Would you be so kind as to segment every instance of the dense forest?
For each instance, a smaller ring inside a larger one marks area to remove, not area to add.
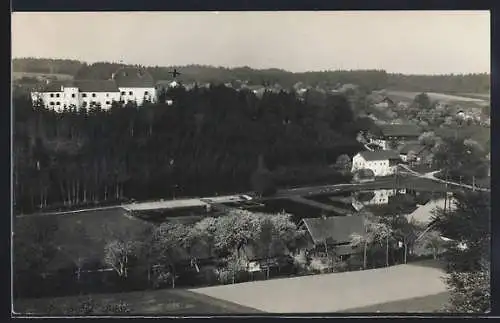
[[[252,190],[251,177],[259,170],[277,171],[285,181],[282,185],[290,184],[293,178],[287,175],[287,169],[294,171],[300,166],[309,166],[313,169],[329,169],[339,155],[356,153],[360,144],[355,140],[358,129],[363,123],[355,118],[347,98],[341,95],[323,96],[306,96],[305,100],[300,100],[292,93],[265,93],[261,99],[249,91],[239,91],[220,85],[207,88],[195,88],[189,91],[181,87],[171,89],[167,95],[175,101],[173,105],[151,104],[140,107],[129,105],[104,111],[97,107],[58,114],[31,104],[27,98],[17,98],[14,102],[14,164],[15,208],[17,212],[30,212],[34,210],[96,204],[133,198],[139,200],[180,196],[200,196]],[[324,176],[335,176],[335,172],[331,171]],[[316,175],[309,170],[309,179]]]
[[[468,93],[488,93],[490,89],[490,75],[485,73],[481,74],[453,75],[414,75],[392,74],[382,70],[328,71],[294,73],[279,69],[256,70],[248,67],[230,68],[194,65],[186,66],[167,66],[163,67],[155,66],[146,67],[156,80],[167,80],[172,78],[170,72],[172,68],[180,69],[182,73],[178,80],[188,83],[194,82],[203,83],[224,83],[244,81],[251,85],[273,84],[277,83],[285,88],[289,88],[301,82],[304,86],[334,88],[341,84],[356,84],[369,90],[388,89],[421,92]],[[74,60],[22,58],[13,60],[13,72],[19,72],[68,74],[78,79],[109,79],[111,74],[123,64],[117,63],[101,62],[90,64]]]

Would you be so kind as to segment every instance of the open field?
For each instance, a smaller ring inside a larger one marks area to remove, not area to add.
[[[351,309],[361,308],[378,304],[393,302],[434,295],[447,292],[446,287],[442,279],[444,273],[440,267],[432,265],[433,261],[426,261],[417,263],[370,270],[319,275],[262,281],[230,285],[193,289],[191,291],[256,309],[271,313],[326,313],[347,311]],[[399,313],[403,309],[394,309]],[[440,306],[445,304],[435,304]]]
[[[20,72],[12,72],[12,78],[15,80],[19,79],[23,77],[29,77],[33,78],[40,77],[54,77],[58,79],[59,80],[72,80],[73,76],[68,74],[46,73],[40,73]]]
[[[92,295],[92,299],[99,304],[103,304],[107,303],[116,304],[121,301],[129,304],[130,314],[135,315],[152,315],[156,314],[173,315],[234,314],[256,314],[262,312],[255,309],[246,307],[226,301],[216,299],[181,289],[175,290],[159,290],[112,294],[106,294]],[[80,298],[76,296],[70,297],[49,298],[35,299],[23,299],[14,301],[14,310],[19,314],[46,315],[50,304],[53,303],[58,304],[61,308],[75,307]]]
[[[124,302],[129,305],[130,314],[141,315],[163,314],[173,315],[254,314],[265,313],[320,313],[343,312],[436,312],[446,304],[448,295],[444,284],[441,279],[443,273],[439,264],[433,261],[423,261],[416,263],[363,271],[319,275],[261,281],[188,290],[172,289],[111,294],[92,295],[92,299],[99,304]],[[14,301],[14,308],[17,313],[45,315],[50,304],[55,303],[62,307],[75,306],[80,298],[76,296],[68,297],[33,299],[22,299]]]
[[[482,97],[482,98],[467,96],[463,96],[453,95],[442,93],[426,92],[431,100],[435,100],[452,102],[471,102],[480,104],[485,102],[485,101],[489,100],[489,97]],[[393,91],[387,91],[387,96],[392,97],[412,100],[419,94],[421,93],[419,92]]]
[[[480,99],[487,100],[489,101],[491,97],[491,94],[487,93],[458,93],[457,95],[465,97],[475,98]]]
[[[437,294],[409,299],[379,304],[358,308],[350,309],[343,312],[348,313],[394,313],[398,312],[405,313],[424,313],[439,312],[442,310],[442,306],[448,302],[449,298],[449,293],[447,292]]]
[[[96,210],[87,210],[80,212],[75,212],[59,214],[34,215],[28,216],[16,217],[14,221],[14,228],[15,232],[26,230],[31,226],[54,226],[57,230],[54,235],[53,240],[56,246],[62,247],[48,266],[53,269],[64,268],[65,266],[72,265],[72,257],[85,256],[89,259],[94,259],[98,260],[103,259],[105,240],[112,234],[120,235],[127,234],[142,230],[149,224],[141,220],[134,217],[128,216],[126,211],[119,207]]]

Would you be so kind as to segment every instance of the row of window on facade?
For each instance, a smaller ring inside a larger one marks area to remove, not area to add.
[[[50,97],[55,97],[59,98],[60,96],[60,94],[58,93],[52,93],[51,92]],[[87,97],[87,95],[86,93],[82,93],[82,97]],[[126,95],[126,92],[122,90],[121,95]],[[145,90],[144,95],[149,95],[149,92]],[[96,93],[92,93],[91,97],[96,97]],[[74,98],[76,97],[76,94],[71,94],[71,97]],[[131,91],[129,91],[129,95],[133,95],[133,92]],[[109,97],[109,93],[106,93],[106,96]]]
[[[55,105],[59,105],[57,106],[61,105],[61,102],[57,101],[56,102],[52,101],[48,103],[50,104],[49,105],[53,106]],[[89,104],[93,104],[94,105],[98,103],[94,101],[89,102],[85,102],[85,101],[81,104],[85,105]],[[106,101],[105,103],[106,105],[110,105],[111,103],[110,101]]]

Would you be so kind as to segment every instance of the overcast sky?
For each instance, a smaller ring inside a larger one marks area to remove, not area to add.
[[[312,70],[359,69],[384,69],[389,72],[420,74],[469,73],[490,72],[490,16],[488,11],[395,11],[377,12],[373,11],[355,12],[290,12],[175,12],[67,13],[14,13],[12,20],[12,45],[13,57],[71,58],[89,62],[122,60],[126,63],[164,66],[171,65],[202,64],[231,67],[244,65],[256,68],[280,68],[297,72]]]

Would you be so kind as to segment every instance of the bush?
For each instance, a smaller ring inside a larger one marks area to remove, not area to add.
[[[346,261],[346,266],[347,264],[348,271],[352,271],[361,270],[363,267],[363,256],[361,255],[351,255]]]
[[[334,263],[332,269],[333,272],[342,272],[349,271],[349,266],[347,262],[345,261],[337,261],[335,262]]]
[[[224,285],[229,284],[231,284],[233,281],[233,273],[226,269],[223,269],[219,271],[219,274],[218,279],[220,283]],[[236,278],[235,281],[236,283]]]
[[[324,259],[317,257],[313,257],[310,262],[308,267],[309,271],[313,272],[314,273],[324,273],[328,272],[328,265],[326,264]]]
[[[166,286],[170,284],[172,279],[172,275],[169,271],[163,270],[158,270],[154,272],[153,279],[152,278],[153,283],[153,287],[154,289],[158,289]]]
[[[309,262],[306,255],[302,253],[301,254],[295,255],[293,258],[294,266],[296,269],[296,271],[300,274],[306,273],[308,270],[308,264]]]

